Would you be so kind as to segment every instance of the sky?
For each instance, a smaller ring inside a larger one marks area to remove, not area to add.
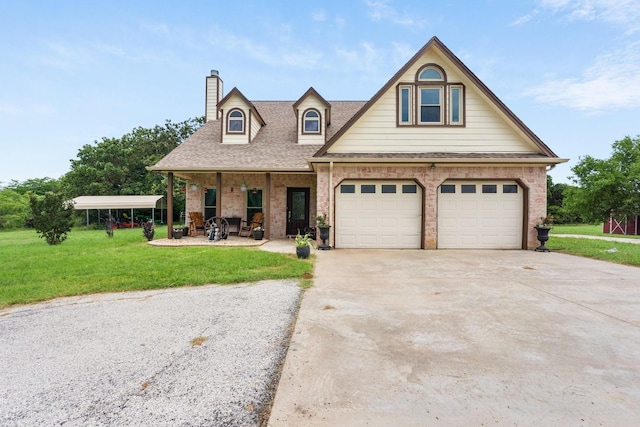
[[[204,115],[205,78],[213,68],[219,71],[226,94],[235,86],[250,100],[296,100],[311,86],[327,100],[369,100],[432,36],[436,36],[560,157],[571,160],[550,171],[554,182],[571,183],[571,169],[581,157],[609,158],[613,141],[640,135],[640,0],[457,0],[193,1],[120,1],[40,1],[0,0],[0,184],[38,178],[58,178],[66,173],[82,147],[105,138],[117,138],[139,127],[151,127]]]

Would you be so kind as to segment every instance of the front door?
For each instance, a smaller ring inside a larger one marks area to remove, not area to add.
[[[303,235],[305,228],[309,227],[309,204],[310,188],[287,188],[287,218],[286,235],[295,235],[299,232]]]

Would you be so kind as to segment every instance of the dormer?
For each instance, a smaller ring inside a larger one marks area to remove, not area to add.
[[[331,105],[311,87],[305,93],[293,106],[296,115],[297,131],[297,144],[324,144],[326,141],[327,128],[330,124],[330,119]]]
[[[221,135],[221,143],[226,144],[247,144],[251,142],[262,126],[266,124],[255,107],[235,86],[218,104],[218,111],[219,111],[222,130]]]

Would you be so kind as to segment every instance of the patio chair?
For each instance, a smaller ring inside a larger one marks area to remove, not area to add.
[[[189,221],[190,219],[189,228],[189,236],[193,237],[197,235],[198,230],[203,230],[203,233],[206,234],[204,218],[202,212],[189,212]]]
[[[238,236],[247,237],[252,236],[254,227],[263,226],[263,212],[256,212],[252,217],[251,221],[242,220],[239,231]]]

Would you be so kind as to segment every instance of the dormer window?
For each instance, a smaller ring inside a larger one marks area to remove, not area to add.
[[[414,83],[403,83],[398,86],[398,116],[397,121],[398,125],[435,125],[454,126],[464,125],[464,88],[462,84],[452,84],[447,81],[447,76],[443,68],[435,64],[427,64],[416,72]]]
[[[236,109],[231,111],[228,116],[227,133],[244,133],[245,127],[245,114],[240,110]]]
[[[304,113],[303,126],[303,133],[320,133],[320,114],[315,110],[311,109]]]

